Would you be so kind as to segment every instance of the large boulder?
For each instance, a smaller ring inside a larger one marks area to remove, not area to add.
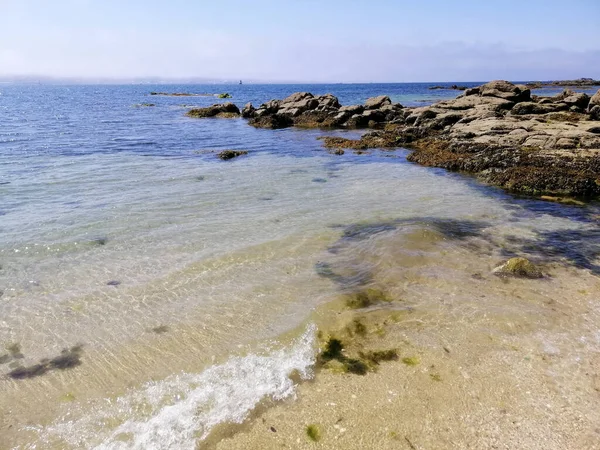
[[[481,97],[482,96],[487,96],[501,98],[510,101],[515,102],[530,101],[531,95],[529,88],[523,85],[515,85],[507,81],[501,80],[494,80],[479,87]]]
[[[590,98],[587,94],[583,93],[572,93],[572,94],[562,99],[562,102],[567,104],[569,107],[574,106],[583,110],[585,110],[590,102]]]
[[[594,105],[589,111],[590,118],[591,120],[600,121],[600,106],[598,105]]]
[[[392,104],[391,99],[387,96],[383,95],[381,96],[373,97],[368,99],[365,103],[365,108],[367,109],[374,110],[379,109],[384,106],[386,105],[390,105]]]
[[[331,94],[327,94],[316,97],[316,101],[318,102],[317,110],[331,109],[337,109],[341,106],[337,97]]]

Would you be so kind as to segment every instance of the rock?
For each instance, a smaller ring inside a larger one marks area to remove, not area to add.
[[[190,117],[198,118],[219,117],[223,117],[227,118],[232,117],[238,117],[240,114],[240,110],[235,104],[231,103],[226,103],[222,104],[215,104],[211,106],[204,108],[195,108],[188,111],[187,115]]]
[[[281,106],[283,102],[279,100],[271,100],[268,102],[263,104],[259,109],[263,109],[268,113],[273,114],[277,112]]]
[[[596,134],[600,134],[600,126],[596,126],[589,128],[587,131],[590,133]]]
[[[373,121],[377,123],[381,122],[386,119],[385,118],[385,112],[383,112],[379,110],[368,110],[363,112],[362,116],[364,121],[369,122],[369,121]]]
[[[346,125],[347,128],[355,129],[367,127],[368,123],[365,119],[362,114],[354,114],[347,120]]]
[[[217,154],[217,157],[221,159],[222,160],[227,160],[235,158],[244,155],[248,154],[248,152],[247,151],[239,150],[224,150]]]
[[[473,95],[471,96],[459,97],[458,99],[441,102],[435,105],[439,108],[460,110],[472,108],[483,105],[488,105],[499,111],[511,109],[516,104],[512,101],[497,97],[489,96],[479,96]]]
[[[373,97],[368,99],[365,103],[365,105],[366,109],[376,110],[386,105],[391,105],[392,102],[388,96],[382,95],[383,96]]]
[[[480,89],[477,87],[473,87],[475,88],[469,88],[464,91],[464,94],[465,96],[478,95],[480,94]]]
[[[283,102],[278,112],[281,114],[287,114],[293,117],[297,116],[306,111],[312,110],[316,108],[319,104],[317,100],[311,97],[294,102]]]
[[[232,98],[232,96],[228,93],[222,93],[217,95],[218,98],[223,99]]]
[[[335,120],[336,115],[325,111],[319,111],[313,110],[311,111],[306,111],[294,119],[294,125],[299,127],[310,128],[327,128],[332,127],[338,125]]]
[[[562,99],[562,102],[566,104],[571,107],[571,106],[575,106],[583,110],[586,109],[590,101],[590,97],[584,93],[574,93]]]
[[[362,114],[363,110],[365,109],[363,105],[349,105],[347,106],[343,106],[339,108],[340,113],[341,112],[347,112],[353,115],[356,114]]]
[[[530,99],[530,89],[523,85],[518,86],[506,81],[500,80],[494,80],[479,87],[481,96],[488,96],[500,98],[510,101],[516,102],[529,101]]]
[[[337,97],[331,94],[326,94],[316,98],[316,99],[318,103],[317,109],[335,108],[336,109],[341,107],[339,106],[341,106]]]
[[[299,92],[292,94],[284,99],[280,102],[284,104],[289,103],[295,103],[303,100],[310,99],[314,98],[314,97],[311,93],[305,92]]]
[[[255,116],[256,110],[253,105],[249,102],[243,108],[241,113],[242,117],[247,118],[251,118]]]
[[[259,109],[255,115],[256,116],[247,123],[257,128],[279,129],[289,127],[294,124],[293,120],[290,116],[283,114],[270,114],[266,113],[258,114]]]
[[[545,275],[531,262],[528,259],[520,257],[516,257],[510,259],[500,266],[494,269],[493,273],[500,276],[510,276],[534,279],[541,278]]]
[[[589,111],[590,118],[591,120],[600,121],[600,105],[596,105],[592,107],[591,108]]]
[[[524,102],[516,104],[512,109],[510,114],[514,115],[543,114],[545,114],[553,112],[564,111],[568,109],[568,105],[564,103],[556,103],[544,104],[529,102]]]
[[[600,106],[600,90],[598,90],[591,98],[588,106],[590,111],[594,106]]]

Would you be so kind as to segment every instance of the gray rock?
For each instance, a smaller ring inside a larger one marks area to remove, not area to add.
[[[246,104],[242,110],[242,117],[246,118],[250,118],[254,117],[256,110],[253,105],[250,102]]]
[[[587,108],[590,101],[590,97],[584,93],[574,93],[566,97],[561,102],[565,103],[571,107],[572,106],[583,109]]]
[[[600,105],[596,105],[592,107],[591,107],[589,111],[590,118],[591,120],[600,121]]]
[[[373,97],[368,99],[365,103],[366,110],[367,109],[374,110],[381,108],[383,106],[387,105],[391,105],[392,102],[388,96],[382,95],[383,96]]]
[[[481,96],[488,96],[500,98],[506,100],[515,102],[530,101],[531,98],[530,91],[526,86],[522,85],[517,86],[507,81],[501,80],[494,80],[479,87]]]
[[[478,95],[480,93],[480,89],[477,87],[473,87],[475,88],[469,88],[464,91],[464,96]]]
[[[298,92],[293,94],[292,94],[284,99],[281,103],[285,104],[286,103],[294,103],[307,99],[311,99],[315,97],[310,93],[306,92]]]
[[[510,114],[515,115],[543,114],[554,112],[564,111],[568,109],[568,105],[564,103],[560,103],[542,104],[530,102],[517,103],[512,109]]]
[[[331,94],[324,94],[326,95],[319,96],[315,99],[318,103],[317,109],[322,110],[329,108],[339,108],[340,104],[338,98]]]
[[[362,114],[365,108],[361,105],[349,105],[347,106],[343,106],[339,108],[340,113],[341,112],[347,112],[353,115],[356,114]]]
[[[588,105],[590,112],[594,106],[600,106],[600,90],[598,90],[591,98]]]

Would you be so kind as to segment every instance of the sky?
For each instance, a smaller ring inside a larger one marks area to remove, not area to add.
[[[600,0],[476,0],[212,0],[0,0],[0,77],[35,76],[97,80],[141,78],[235,80],[274,82],[385,82],[519,80],[570,79],[584,77],[600,78]]]

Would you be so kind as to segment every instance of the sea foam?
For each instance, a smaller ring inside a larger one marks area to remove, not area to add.
[[[233,357],[223,364],[213,366],[198,374],[185,373],[171,376],[161,381],[148,383],[142,387],[110,402],[79,419],[71,421],[65,416],[61,421],[42,430],[44,440],[48,443],[62,442],[76,448],[94,448],[99,450],[170,449],[194,449],[198,441],[205,439],[216,424],[224,423],[242,423],[262,399],[269,398],[278,400],[295,395],[296,384],[291,377],[295,372],[303,379],[312,378],[315,359],[315,325],[309,325],[303,334],[287,347],[269,352],[264,355],[253,354],[242,357]]]

